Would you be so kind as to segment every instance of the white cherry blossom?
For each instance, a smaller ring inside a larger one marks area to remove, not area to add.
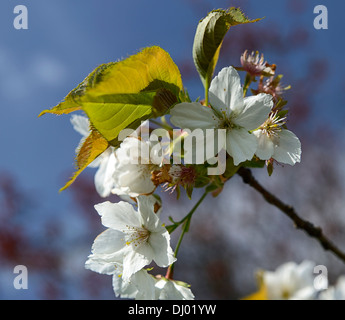
[[[221,70],[217,76],[212,80],[209,91],[209,98],[211,107],[204,106],[197,102],[189,103],[184,102],[176,105],[171,111],[171,121],[174,125],[183,129],[226,129],[226,141],[221,142],[221,148],[225,149],[233,158],[235,165],[252,158],[257,148],[257,139],[250,131],[257,129],[267,118],[273,106],[272,97],[271,95],[261,93],[255,96],[243,98],[243,90],[240,83],[240,77],[237,72],[232,66]]]
[[[159,154],[158,156],[159,148],[153,148],[160,145],[155,144],[150,141],[144,140],[134,137],[128,137],[122,142],[120,146],[115,152],[116,161],[113,176],[115,182],[115,186],[111,192],[120,195],[128,195],[131,197],[136,197],[142,194],[151,194],[156,188],[156,187],[151,179],[153,171],[160,169]]]
[[[141,196],[137,198],[138,206],[138,210],[134,210],[133,206],[126,202],[112,203],[108,201],[94,206],[100,215],[104,226],[108,228],[102,235],[96,238],[93,247],[93,254],[104,253],[108,254],[109,262],[111,264],[113,258],[115,263],[119,260],[119,256],[123,256],[123,279],[128,280],[132,275],[140,270],[153,261],[160,267],[166,267],[173,263],[176,259],[170,246],[170,235],[154,211],[154,202],[151,197]],[[108,271],[108,267],[105,263],[103,266],[104,270]]]
[[[328,288],[320,293],[319,298],[321,300],[345,300],[345,277],[344,275],[339,277],[335,285]]]
[[[308,261],[303,261],[300,265],[293,262],[286,263],[278,267],[274,272],[268,271],[263,271],[262,276],[262,280],[267,292],[267,296],[268,300],[310,300],[315,299],[317,292],[314,286],[314,272],[315,263]]]
[[[92,252],[85,264],[86,269],[102,274],[113,275],[112,282],[115,296],[123,298],[130,298],[151,300],[155,299],[156,293],[155,285],[156,281],[154,277],[149,274],[145,269],[140,270],[134,274],[129,279],[124,280],[122,275],[123,273],[123,266],[124,250],[120,251],[122,247],[119,240],[123,237],[122,233],[111,229],[109,229],[98,236],[92,248]]]
[[[279,118],[276,112],[271,114],[269,118],[256,130],[252,133],[257,137],[258,143],[258,147],[255,154],[262,160],[268,160],[272,158],[281,163],[292,165],[301,160],[301,143],[297,136],[292,132],[282,127],[285,123],[286,118]]]

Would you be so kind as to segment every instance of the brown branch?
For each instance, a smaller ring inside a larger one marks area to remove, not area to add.
[[[251,170],[242,167],[237,172],[242,178],[244,183],[248,184],[262,195],[267,202],[281,210],[284,213],[294,222],[296,228],[303,230],[310,236],[318,240],[322,247],[326,250],[330,251],[334,254],[345,263],[345,254],[326,237],[325,237],[321,228],[315,226],[311,223],[305,220],[298,216],[293,207],[287,205],[275,196],[269,192],[259,184],[252,174]]]

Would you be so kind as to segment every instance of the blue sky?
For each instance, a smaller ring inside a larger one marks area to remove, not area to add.
[[[345,85],[344,75],[344,20],[345,2],[338,0],[304,1],[293,16],[286,1],[267,0],[219,1],[176,0],[172,1],[152,0],[117,1],[63,0],[10,0],[0,2],[0,106],[1,114],[0,137],[0,172],[7,172],[14,176],[22,187],[42,201],[42,212],[69,212],[71,198],[68,191],[59,194],[58,190],[64,183],[73,170],[74,151],[80,140],[79,134],[74,131],[67,116],[46,115],[41,118],[36,117],[42,110],[53,107],[61,100],[98,65],[124,58],[147,46],[158,45],[168,51],[176,63],[187,60],[192,61],[191,53],[194,34],[198,21],[214,8],[223,8],[241,4],[251,18],[265,17],[261,24],[275,24],[282,36],[298,25],[307,30],[312,43],[308,52],[299,51],[287,57],[291,72],[301,78],[306,78],[308,60],[314,57],[325,58],[329,64],[328,82],[315,92],[305,93],[314,97],[315,105],[311,114],[312,120],[311,125],[317,126],[325,122],[333,127],[336,132],[342,132],[345,114],[343,105]],[[327,6],[329,14],[329,29],[316,31],[313,26],[313,8],[320,3]],[[13,8],[19,4],[27,5],[29,15],[29,30],[16,30],[13,26]],[[187,79],[184,83],[193,99],[203,94],[202,86],[199,81]],[[264,53],[273,60],[279,60],[279,55],[273,51]]]

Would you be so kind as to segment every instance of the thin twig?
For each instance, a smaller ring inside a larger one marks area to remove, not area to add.
[[[282,201],[272,194],[259,184],[252,174],[251,170],[244,168],[240,168],[237,173],[242,177],[244,183],[249,185],[260,193],[264,198],[267,202],[281,210],[284,213],[294,222],[296,228],[303,230],[310,236],[318,240],[322,247],[326,250],[330,251],[334,254],[345,263],[345,253],[343,252],[326,237],[325,237],[321,228],[320,227],[316,227],[311,223],[303,219],[295,212],[294,208],[282,202]]]

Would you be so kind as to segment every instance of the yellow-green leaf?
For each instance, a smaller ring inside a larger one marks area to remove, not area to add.
[[[105,95],[96,97],[88,96],[83,103],[83,109],[86,113],[94,126],[103,136],[106,140],[110,142],[117,138],[118,135],[121,130],[128,127],[137,119],[143,119],[151,114],[153,101],[156,94],[155,92],[143,92],[135,94],[119,94]]]
[[[156,116],[163,115],[172,104],[176,103],[183,88],[181,76],[177,67],[167,52],[160,48],[155,46],[143,50],[137,54],[130,57],[122,61],[102,66],[94,71],[88,80],[88,84],[84,96],[80,98],[82,108],[88,116],[93,126],[111,143],[117,136],[121,130],[126,128],[138,119],[144,119],[150,116]]]
[[[182,79],[178,68],[168,53],[158,46],[154,46],[144,49],[138,53],[124,60],[100,65],[76,88],[67,95],[64,101],[52,109],[43,111],[40,116],[46,113],[63,114],[78,110],[85,111],[94,127],[109,141],[115,140],[117,133],[136,120],[151,114],[156,117],[165,114],[169,107],[178,101],[180,97],[184,97]]]
[[[135,129],[139,126],[141,121],[151,117],[157,117],[165,114],[171,106],[187,97],[184,91],[180,72],[168,53],[158,46],[146,48],[136,54],[131,56],[124,60],[100,65],[92,72],[73,90],[66,96],[65,100],[52,109],[43,111],[40,116],[46,113],[65,114],[78,110],[84,111],[87,115],[93,129],[91,134],[85,141],[77,157],[77,171],[63,189],[67,188],[86,167],[111,144],[116,147],[119,143],[117,136],[122,129],[129,128]]]
[[[163,88],[167,89],[178,95],[183,88],[181,76],[178,68],[171,58],[169,54],[161,48],[157,46],[153,46],[142,50],[142,51],[121,61],[104,65],[96,69],[92,74],[89,80],[87,91],[89,95],[97,96],[109,94],[114,94],[137,93],[143,91],[152,91]]]
[[[81,110],[81,105],[78,101],[78,97],[79,97],[84,94],[83,93],[85,89],[87,81],[90,76],[90,74],[85,80],[74,89],[65,97],[64,101],[60,103],[56,106],[51,109],[43,110],[39,115],[39,117],[47,113],[56,114],[56,115],[67,114],[72,113],[70,112]]]

